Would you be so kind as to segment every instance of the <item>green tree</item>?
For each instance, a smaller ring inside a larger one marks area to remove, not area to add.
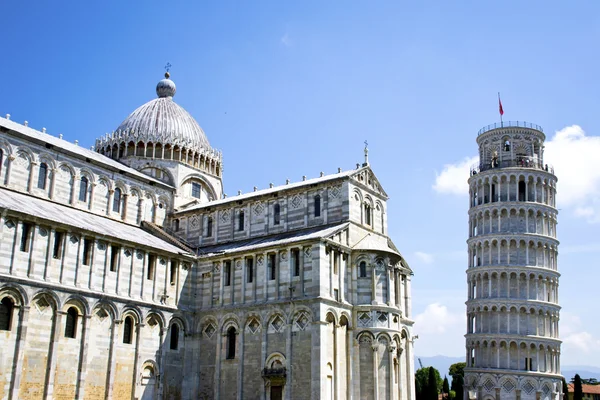
[[[427,400],[432,397],[427,397],[430,392],[428,392],[429,377],[429,373],[431,367],[424,367],[417,370],[415,374],[415,388],[416,400]],[[433,368],[435,379],[436,384],[434,385],[434,389],[436,393],[440,392],[442,388],[443,381],[437,369]]]
[[[427,390],[426,400],[438,400],[438,396],[439,392],[438,387],[438,382],[436,378],[436,372],[439,378],[439,372],[433,367],[429,367],[428,379]]]
[[[450,390],[449,394],[449,398],[450,400],[454,400],[456,397],[456,392],[454,390]]]
[[[444,397],[448,397],[447,396],[450,390],[449,386],[449,382],[447,378],[447,376],[445,376],[443,382],[442,391],[442,395],[443,393]]]
[[[464,379],[464,368],[466,367],[466,363],[464,362],[458,362],[460,363],[455,363],[450,366],[449,371],[449,375],[453,377],[456,375],[461,375]]]
[[[583,394],[581,378],[580,378],[579,374],[576,374],[574,378],[574,400],[583,400]]]
[[[460,374],[456,374],[458,375],[453,376],[451,387],[451,391],[454,391],[456,395],[456,399],[459,400],[463,400],[464,397],[463,392],[464,378]]]

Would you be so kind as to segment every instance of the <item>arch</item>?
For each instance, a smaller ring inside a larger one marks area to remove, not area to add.
[[[0,299],[4,297],[8,297],[12,299],[12,300],[16,306],[22,306],[25,304],[29,304],[27,293],[21,286],[13,283],[9,283],[0,287]]]
[[[43,298],[49,305],[53,310],[57,310],[61,309],[60,304],[60,300],[56,294],[52,291],[45,289],[38,290],[32,297],[31,302],[32,304]]]
[[[170,338],[170,349],[173,350],[178,350],[179,346],[179,342],[180,330],[179,324],[175,322],[172,322],[169,330],[171,331],[169,332]]]
[[[67,310],[65,318],[65,325],[64,336],[68,338],[76,338],[78,321],[79,316],[79,312],[78,308],[73,305],[71,305]]]
[[[284,355],[282,353],[278,352],[272,352],[272,353],[268,355],[265,361],[265,367],[268,368],[274,368],[273,365],[278,365],[285,366],[286,364],[286,359]]]
[[[89,315],[90,311],[88,303],[85,298],[77,294],[73,294],[66,299],[63,304],[61,308],[64,312],[67,307],[73,306],[76,307],[81,315]]]
[[[9,296],[3,296],[0,301],[0,331],[11,331],[15,304],[14,300]]]
[[[236,353],[236,348],[237,336],[238,332],[235,326],[230,325],[226,332],[226,359],[235,359]]]

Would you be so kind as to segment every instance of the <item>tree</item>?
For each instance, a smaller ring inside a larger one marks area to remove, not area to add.
[[[466,367],[466,363],[464,362],[458,362],[460,363],[455,363],[450,366],[449,371],[449,375],[453,377],[456,375],[461,375],[464,379],[464,368]]]
[[[429,380],[430,368],[432,368],[434,372],[435,380],[435,384],[433,388],[436,394],[435,395],[441,391],[443,382],[440,375],[438,370],[432,367],[424,367],[417,370],[415,374],[415,384],[416,400],[428,400],[433,397],[428,397],[431,393],[431,391],[428,391],[429,385]]]
[[[462,375],[458,374],[454,376],[453,377],[451,388],[451,391],[454,391],[456,394],[456,399],[459,400],[463,400],[464,396],[463,392],[464,380],[463,376]]]
[[[439,378],[439,372],[433,367],[429,367],[428,379],[427,390],[426,400],[438,400],[438,396],[439,392],[438,387],[438,382],[436,378],[436,372]]]
[[[443,395],[447,396],[450,390],[449,386],[449,382],[448,381],[447,376],[445,376],[443,381],[442,392]]]
[[[454,390],[450,390],[449,394],[449,398],[450,400],[454,400],[456,397],[456,392]]]
[[[580,378],[579,374],[576,374],[574,378],[574,400],[583,400],[583,394],[581,378]]]

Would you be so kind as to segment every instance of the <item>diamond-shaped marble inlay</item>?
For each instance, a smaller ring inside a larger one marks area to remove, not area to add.
[[[223,210],[221,214],[221,222],[225,223],[229,222],[230,218],[230,214],[229,210]]]
[[[489,379],[485,381],[484,387],[487,391],[491,391],[495,386],[495,384]]]
[[[535,389],[534,385],[529,381],[527,381],[522,387],[522,388],[526,393],[531,394]]]
[[[308,325],[309,321],[306,315],[304,313],[297,318],[296,323],[298,327],[300,330],[304,330]]]
[[[197,229],[199,226],[199,219],[197,215],[193,215],[190,219],[190,225],[192,229]]]
[[[262,203],[257,203],[254,207],[254,214],[257,216],[261,215],[263,213],[264,209],[264,207]]]
[[[260,324],[256,318],[254,318],[248,325],[248,327],[251,333],[256,334],[260,327]]]
[[[44,295],[37,300],[36,305],[39,310],[43,312],[46,308],[50,306],[50,304],[45,297]]]
[[[15,227],[15,223],[11,220],[7,220],[5,224],[7,228],[11,229]]]
[[[503,385],[504,390],[507,392],[511,392],[516,386],[515,385],[511,380],[507,380]]]
[[[386,323],[387,321],[387,313],[382,312],[378,312],[378,321],[381,323]]]
[[[542,390],[544,394],[544,395],[548,396],[552,390],[548,385],[544,385],[543,389]]]
[[[276,331],[276,332],[280,332],[284,325],[284,321],[283,320],[280,316],[276,316],[272,322],[271,321],[271,325],[272,329]]]
[[[101,308],[99,308],[96,313],[95,315],[97,316],[100,321],[102,321],[106,319],[109,315],[105,309]]]
[[[359,324],[361,324],[363,326],[368,326],[371,320],[370,314],[366,312],[361,312],[358,318]]]
[[[152,327],[156,326],[159,322],[156,317],[152,316],[148,319],[148,321],[147,322],[150,327]]]
[[[215,326],[211,323],[209,323],[205,328],[203,333],[209,338],[211,338],[216,330]]]
[[[302,197],[301,199],[300,195],[295,195],[292,199],[291,204],[292,208],[296,209],[300,207],[302,202]]]
[[[335,186],[334,187],[330,189],[330,198],[334,199],[338,197],[340,193],[341,189],[339,188],[341,187]]]

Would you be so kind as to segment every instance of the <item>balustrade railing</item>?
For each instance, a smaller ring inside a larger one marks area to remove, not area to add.
[[[524,121],[503,121],[503,122],[491,124],[484,127],[479,130],[478,136],[488,131],[500,128],[515,127],[520,127],[534,129],[543,132],[542,127],[536,124]]]
[[[524,156],[518,156],[513,160],[499,160],[495,159],[485,162],[481,162],[472,166],[471,167],[470,172],[471,176],[481,172],[493,169],[509,168],[513,167],[520,168],[527,168],[545,171],[554,174],[554,169],[552,165],[545,163],[534,157]]]

